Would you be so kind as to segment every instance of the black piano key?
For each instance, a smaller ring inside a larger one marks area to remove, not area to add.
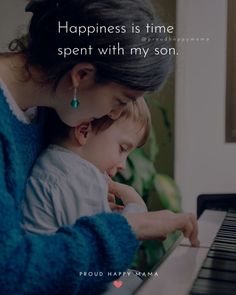
[[[217,235],[217,239],[220,238],[227,238],[232,239],[236,244],[236,235],[224,234],[225,233],[220,233]]]
[[[236,224],[235,221],[223,221],[225,222],[221,225],[224,226],[229,226],[235,228],[236,228]]]
[[[236,217],[236,213],[235,213],[228,211],[226,215],[226,217]]]
[[[236,222],[235,221],[233,216],[233,218],[231,217],[227,218],[229,219],[225,218],[222,224],[223,225],[227,225],[228,224],[234,226],[235,226]]]
[[[223,222],[228,221],[228,220],[231,221],[235,221],[236,220],[236,216],[231,216],[233,215],[229,216],[231,215],[226,215]]]
[[[228,226],[226,227],[222,226],[222,230],[227,232],[231,232],[235,233],[236,229]]]
[[[228,229],[222,228],[222,231],[226,233],[231,234],[229,233],[235,234],[236,229],[226,228]]]
[[[235,229],[236,227],[235,221],[224,221],[224,223],[222,223],[222,228],[226,227],[233,228]]]
[[[235,246],[236,242],[236,239],[234,238],[226,237],[222,237],[218,235],[214,242],[225,243],[234,244]]]
[[[198,276],[198,278],[202,278],[211,280],[222,281],[228,282],[235,283],[235,291],[236,289],[236,276],[234,272],[222,271],[212,269],[202,268],[199,273]]]
[[[205,279],[200,279],[200,278],[196,280],[193,286],[192,290],[190,294],[193,295],[223,295],[235,295],[235,290],[236,285],[232,283]]]
[[[229,210],[227,214],[227,216],[236,217],[236,211],[233,211]]]
[[[207,257],[205,261],[202,266],[203,268],[214,269],[214,270],[229,271],[234,272],[235,278],[236,281],[236,265],[235,261],[224,259],[213,258]]]
[[[232,219],[228,220],[224,220],[224,221],[221,226],[227,226],[227,225],[231,226],[235,226],[236,224],[236,220],[230,220]]]
[[[236,242],[236,235],[233,235],[220,233],[217,237],[218,239],[218,237],[221,238],[229,238],[233,240],[234,240],[235,244]]]
[[[225,226],[222,226],[221,229],[222,231],[231,232],[235,233],[235,229],[228,226],[229,227]]]
[[[236,244],[236,236],[234,235],[224,234],[220,234],[216,237],[219,238],[225,238],[230,239],[234,241]]]
[[[217,235],[218,236],[224,236],[228,237],[226,236],[233,237],[235,238],[236,236],[236,231],[235,233],[231,231],[229,232],[230,231],[226,231],[220,230]]]
[[[236,222],[233,220],[234,221],[230,220],[226,220],[226,218],[222,224],[222,226],[226,225],[227,227],[227,225],[235,227],[236,226]]]
[[[223,243],[214,242],[211,247],[210,249],[213,250],[218,250],[227,251],[231,252],[236,253],[236,249],[235,245],[231,245]]]
[[[224,220],[236,221],[236,217],[228,216],[226,216]]]
[[[230,213],[228,212],[225,217],[226,218],[236,218],[236,214],[232,213]]]
[[[235,226],[236,222],[234,219],[235,218],[232,218],[228,219],[224,219],[223,223],[221,224],[223,225],[227,225],[228,224],[232,226]]]
[[[214,250],[210,250],[208,253],[207,257],[216,258],[222,259],[226,258],[224,259],[229,259],[235,261],[236,261],[236,253],[223,251],[217,250],[219,251]]]
[[[236,237],[236,232],[232,232],[231,230],[231,232],[227,231],[224,231],[222,230],[218,232],[218,235],[221,236],[225,236]]]

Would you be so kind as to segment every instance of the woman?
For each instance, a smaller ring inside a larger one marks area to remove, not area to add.
[[[143,28],[146,23],[158,23],[149,4],[142,0],[105,0],[101,1],[91,0],[36,0],[30,2],[26,10],[33,13],[26,42],[22,39],[13,41],[10,46],[12,53],[0,54],[0,77],[1,81],[0,96],[0,215],[1,219],[0,234],[0,282],[1,294],[97,294],[100,287],[115,278],[107,274],[126,270],[131,262],[138,245],[137,239],[163,238],[170,232],[180,228],[193,244],[197,245],[197,228],[195,218],[190,214],[179,215],[166,211],[138,214],[127,214],[125,218],[117,214],[103,214],[78,219],[74,226],[61,228],[54,236],[41,236],[26,234],[20,227],[21,216],[20,203],[24,195],[26,179],[32,165],[44,145],[44,107],[54,108],[63,122],[74,127],[83,120],[91,120],[107,114],[114,119],[118,118],[123,106],[131,99],[135,99],[147,91],[159,89],[169,71],[169,57],[152,55],[153,48],[168,45],[157,43],[152,36],[146,36],[143,31],[139,34],[122,34],[96,33],[91,36],[84,34],[80,36],[64,32],[58,33],[58,22],[68,21],[68,24],[76,26],[129,26],[133,23]],[[88,48],[90,44],[95,49],[118,43],[127,51],[126,55],[70,55],[65,58],[57,53],[58,48]],[[150,54],[145,58],[138,55],[128,55],[129,49],[134,46],[150,48]],[[101,276],[89,276],[89,272],[100,272]],[[143,42],[142,36],[151,37],[149,42]]]

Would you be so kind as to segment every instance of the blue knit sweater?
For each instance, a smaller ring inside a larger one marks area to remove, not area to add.
[[[17,119],[10,109],[2,90],[0,89],[0,212],[0,294],[51,294],[84,294],[98,294],[97,290],[107,282],[115,279],[110,273],[125,271],[131,262],[138,245],[138,242],[125,218],[118,214],[106,213],[78,219],[75,225],[62,228],[55,234],[50,236],[41,236],[26,234],[20,227],[20,204],[24,195],[26,178],[35,159],[42,148],[44,121],[43,116],[39,114],[37,123],[25,124]],[[94,276],[88,276],[87,272],[93,272]],[[100,272],[100,276],[96,276],[96,272]]]

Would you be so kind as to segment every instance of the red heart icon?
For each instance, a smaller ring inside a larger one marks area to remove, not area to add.
[[[124,283],[120,280],[115,280],[117,281],[113,281],[113,285],[117,288],[120,288],[123,284]]]

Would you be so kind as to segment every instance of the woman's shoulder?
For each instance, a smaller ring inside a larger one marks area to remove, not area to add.
[[[0,135],[4,135],[4,137],[6,137],[11,136],[12,130],[12,126],[11,122],[12,118],[11,119],[12,114],[8,104],[7,102],[7,98],[4,90],[1,86],[1,82],[0,85],[0,112],[1,110],[0,117]]]
[[[8,94],[0,82],[0,108],[1,112],[0,115],[0,133],[6,137],[14,141],[16,138],[22,137],[22,141],[26,140],[26,142],[30,142],[33,144],[32,140],[37,142],[37,137],[40,137],[42,132],[44,128],[45,122],[44,110],[40,108],[35,116],[34,120],[27,122],[23,120],[19,117],[15,111],[14,107],[9,99]],[[30,137],[34,137],[33,139]]]
[[[4,90],[0,82],[0,109],[1,111],[0,122],[2,122],[5,116],[5,119],[7,114],[9,110],[9,108],[7,102],[6,103],[7,98]]]

